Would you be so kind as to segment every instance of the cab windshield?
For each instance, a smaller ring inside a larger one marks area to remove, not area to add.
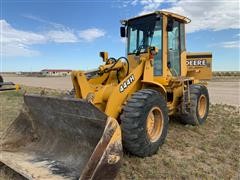
[[[142,53],[146,52],[147,48],[151,46],[154,46],[160,49],[161,49],[161,42],[162,28],[161,17],[157,17],[156,15],[150,15],[148,16],[139,18],[131,20],[128,23],[128,54],[141,53]]]
[[[142,53],[146,53],[148,47],[152,47],[154,46],[158,48],[158,52],[154,57],[154,75],[157,76],[161,76],[162,74],[162,17],[155,14],[154,15],[150,15],[128,21],[128,54],[135,54],[137,55]]]

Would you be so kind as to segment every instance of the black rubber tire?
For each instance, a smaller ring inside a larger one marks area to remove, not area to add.
[[[203,124],[206,120],[208,115],[209,109],[209,96],[208,91],[206,87],[207,86],[201,85],[191,85],[190,88],[190,108],[189,113],[185,114],[180,114],[180,116],[179,116],[182,123],[187,124],[193,125],[194,126]],[[201,118],[198,111],[198,102],[202,94],[203,95],[206,97],[206,110],[204,116]]]
[[[150,89],[143,89],[133,94],[129,100],[128,100],[126,105],[123,109],[123,111],[120,117],[121,119],[122,134],[123,142],[123,146],[126,150],[132,154],[137,156],[142,157],[150,156],[156,153],[161,145],[163,144],[165,139],[167,135],[169,119],[167,105],[165,99],[162,94],[157,91]],[[162,132],[160,136],[157,140],[153,142],[149,140],[147,133],[147,119],[149,112],[153,107],[158,107],[162,111],[163,123],[163,127]]]
[[[3,79],[1,75],[0,76],[0,83],[3,83]],[[1,84],[0,87],[2,87]]]

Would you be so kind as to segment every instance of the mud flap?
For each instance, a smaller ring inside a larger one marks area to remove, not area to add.
[[[49,97],[34,95],[24,95],[24,107],[18,117],[3,134],[0,140],[1,149],[0,150],[0,161],[28,179],[113,179],[116,175],[120,166],[120,162],[122,154],[121,131],[118,122],[114,119],[107,116],[91,104],[81,100],[66,98]]]

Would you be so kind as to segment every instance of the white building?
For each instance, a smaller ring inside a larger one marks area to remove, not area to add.
[[[60,69],[45,69],[41,70],[42,75],[47,76],[66,76],[71,74],[72,70]]]

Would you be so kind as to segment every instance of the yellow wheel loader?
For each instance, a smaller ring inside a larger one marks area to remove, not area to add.
[[[73,71],[71,76],[73,84],[73,97],[53,97],[28,94],[24,96],[24,106],[19,116],[3,134],[1,138],[1,152],[0,161],[28,179],[112,179],[116,176],[122,157],[122,147],[131,154],[141,157],[151,156],[157,152],[167,136],[169,116],[178,117],[184,124],[198,125],[204,123],[208,115],[209,103],[209,96],[205,81],[211,78],[211,69],[212,53],[187,53],[185,43],[185,24],[189,23],[190,19],[176,14],[163,11],[157,11],[152,13],[126,20],[122,20],[121,37],[127,38],[127,57],[109,58],[107,52],[99,52],[104,63],[95,70],[87,71]]]

